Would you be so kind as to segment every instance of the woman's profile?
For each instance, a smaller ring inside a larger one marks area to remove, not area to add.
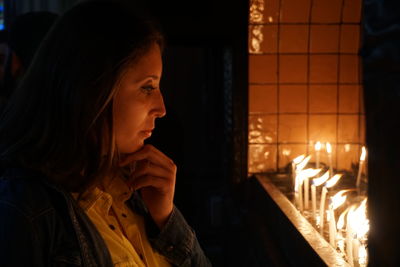
[[[145,142],[155,128],[155,120],[166,115],[160,82],[162,71],[162,54],[164,38],[157,24],[145,11],[130,0],[91,0],[80,2],[60,16],[44,39],[23,79],[11,97],[0,118],[0,266],[211,266],[210,262],[204,254],[193,231],[173,203],[177,167],[171,159],[155,147]]]

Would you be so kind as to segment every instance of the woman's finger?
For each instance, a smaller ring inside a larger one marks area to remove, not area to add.
[[[174,165],[174,162],[164,154],[153,146],[148,144],[146,144],[143,148],[136,152],[132,154],[126,156],[119,164],[120,166],[124,166],[129,164],[134,161],[142,160],[146,159],[157,165],[164,166],[167,168]]]
[[[169,186],[168,180],[164,179],[165,178],[149,175],[146,175],[135,178],[130,185],[132,189],[136,190],[147,187],[151,187],[156,188],[159,192],[164,193],[168,193],[168,190],[164,190],[170,187]]]
[[[150,175],[159,177],[163,177],[167,178],[170,177],[169,179],[175,176],[175,170],[173,169],[166,169],[157,165],[153,164],[149,161],[147,163],[139,165],[137,169],[133,172],[131,174],[129,179],[131,180],[144,175]]]

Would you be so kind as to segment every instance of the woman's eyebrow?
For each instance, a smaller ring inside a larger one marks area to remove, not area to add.
[[[140,82],[144,81],[149,78],[153,78],[155,80],[159,80],[160,79],[159,76],[155,75],[149,75],[141,79],[136,81],[136,82]]]

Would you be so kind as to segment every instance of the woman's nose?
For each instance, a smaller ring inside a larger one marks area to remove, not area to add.
[[[161,91],[159,91],[159,93],[155,102],[154,115],[158,118],[164,117],[166,114],[166,110],[163,98]]]

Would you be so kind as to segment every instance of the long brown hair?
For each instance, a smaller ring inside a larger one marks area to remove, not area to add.
[[[15,165],[40,171],[56,183],[60,184],[69,191],[83,192],[100,180],[115,166],[117,155],[113,139],[113,98],[118,87],[118,82],[128,65],[133,64],[154,42],[163,47],[163,37],[157,23],[131,0],[91,0],[77,4],[59,18],[45,38],[38,50],[32,63],[20,85],[12,96],[2,115],[0,123],[0,159],[3,166]]]

